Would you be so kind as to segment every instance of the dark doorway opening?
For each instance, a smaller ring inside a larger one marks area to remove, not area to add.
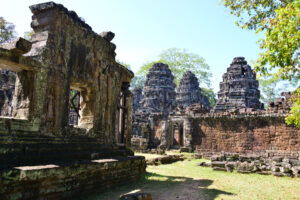
[[[70,91],[69,102],[69,124],[72,125],[78,125],[78,121],[80,117],[79,110],[80,112],[80,92],[76,90],[71,89]]]

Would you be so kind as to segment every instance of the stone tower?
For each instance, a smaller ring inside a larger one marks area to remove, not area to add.
[[[196,78],[195,74],[190,71],[187,71],[183,76],[183,77],[180,81],[179,87],[178,87],[176,96],[177,104],[180,106],[185,107],[189,106],[193,104],[201,104],[208,108],[209,110],[210,106],[209,101],[207,97],[202,94],[197,77]]]
[[[142,97],[142,88],[137,88],[139,87],[133,89],[135,90],[132,91],[133,101],[133,113],[137,110],[139,109],[140,105],[140,101]]]
[[[149,71],[147,75],[143,90],[142,96],[142,100],[140,102],[140,110],[149,113],[157,112],[158,113],[162,113],[163,115],[167,115],[174,110],[176,106],[176,102],[175,83],[173,82],[174,78],[171,71],[167,65],[162,63],[155,63]]]
[[[259,100],[260,96],[260,92],[258,89],[259,84],[256,79],[256,75],[248,64],[244,57],[237,57],[232,60],[231,66],[227,68],[227,72],[223,76],[223,80],[220,84],[220,89],[218,93],[218,100],[214,109],[214,112],[224,112],[231,109],[248,108],[263,109],[263,104]]]

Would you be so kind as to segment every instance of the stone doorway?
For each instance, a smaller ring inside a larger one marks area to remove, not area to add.
[[[74,90],[76,89],[72,89],[70,90],[69,103],[69,124],[72,125],[78,125],[78,123],[80,116],[79,112],[80,110],[80,91]]]
[[[179,128],[179,141],[178,142],[181,147],[185,146],[184,145],[183,131],[183,127],[181,125]]]
[[[173,144],[176,148],[176,146],[179,147],[183,147],[184,145],[184,137],[183,130],[183,126],[179,125],[176,127],[175,128],[174,135]]]

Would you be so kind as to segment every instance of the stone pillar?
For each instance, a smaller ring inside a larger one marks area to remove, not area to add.
[[[121,143],[125,143],[125,135],[126,123],[126,119],[128,114],[127,111],[128,105],[133,105],[132,104],[132,102],[133,101],[129,102],[130,104],[127,103],[127,96],[129,93],[128,89],[129,87],[129,83],[127,82],[123,82],[121,89],[122,93],[122,98],[120,107],[121,107],[120,115],[121,127],[120,125],[121,131],[120,130],[121,136]]]
[[[133,100],[132,94],[129,89],[128,91],[127,89],[126,102],[127,102],[126,107],[126,112],[127,110],[125,121],[125,133],[124,137],[125,146],[129,148],[130,148],[131,144],[131,139],[132,133],[131,135],[132,129],[132,110],[133,110],[131,105]]]
[[[30,71],[22,71],[17,73],[15,87],[15,91],[12,104],[13,110],[12,116],[15,118],[24,119],[28,119],[30,114],[30,110],[32,110],[32,105],[34,86],[34,73]]]
[[[94,114],[94,109],[95,95],[91,89],[87,88],[87,89],[81,91],[80,94],[80,113],[79,111],[80,116],[78,125],[82,128],[86,128],[88,129],[93,128]]]
[[[154,117],[152,116],[150,116],[148,120],[149,121],[148,138],[149,138],[148,145],[149,147],[153,147],[154,145],[153,141],[154,139]]]
[[[161,129],[162,133],[161,138],[161,142],[159,146],[160,146],[160,147],[165,149],[169,147],[168,136],[169,138],[168,129],[168,120],[162,120],[161,123]]]
[[[183,127],[184,147],[189,148],[191,151],[192,149],[192,126],[191,119],[188,118],[184,118]]]

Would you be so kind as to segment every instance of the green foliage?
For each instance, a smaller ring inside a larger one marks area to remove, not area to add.
[[[142,88],[144,85],[145,79],[146,81],[145,77],[141,76],[139,76],[135,75],[133,79],[131,81],[131,85],[130,83],[131,88],[138,88],[136,87]]]
[[[116,60],[116,62],[120,64],[126,68],[130,70],[131,70],[131,69],[130,65],[119,60]]]
[[[273,76],[258,76],[257,79],[259,82],[259,88],[261,92],[261,98],[265,105],[266,107],[268,102],[273,101],[277,98],[280,97],[281,92],[288,91],[289,91],[296,87],[299,83],[299,81],[287,81],[279,79],[277,79]]]
[[[270,78],[262,77],[258,77],[259,84],[259,88],[261,92],[261,98],[265,105],[266,107],[266,103],[267,103],[270,101],[274,101],[277,96],[278,98],[279,93],[277,88],[276,88],[278,84],[279,80],[272,77]]]
[[[208,97],[210,104],[211,107],[214,107],[216,103],[217,99],[216,100],[216,95],[212,89],[201,88],[202,92],[202,94],[203,94]]]
[[[211,83],[210,79],[212,76],[211,72],[209,71],[210,67],[209,66],[202,57],[196,54],[188,52],[184,49],[171,48],[164,51],[159,55],[159,59],[156,61],[145,63],[140,69],[137,74],[138,75],[142,77],[146,77],[147,74],[149,69],[151,68],[153,64],[160,62],[167,64],[168,64],[174,76],[174,81],[176,85],[178,85],[180,80],[185,72],[188,71],[192,71],[196,76],[197,77],[200,84],[209,87]]]
[[[274,74],[275,78],[288,79],[286,80],[299,79],[300,77],[300,70],[299,66],[300,60],[299,56],[300,40],[300,4],[292,3],[283,8],[279,8],[275,11],[276,15],[271,21],[268,29],[265,33],[265,38],[260,40],[260,48],[264,50],[260,55],[260,57],[256,66],[256,70],[264,74],[267,74],[269,70],[278,69]],[[265,21],[263,21],[264,24],[269,23]],[[270,65],[267,69],[266,64]],[[258,29],[258,31],[262,31],[262,29]]]
[[[2,17],[0,17],[0,44],[3,43],[8,42],[15,38],[16,33],[15,32],[15,28],[14,24],[8,22]]]
[[[25,39],[29,41],[31,41],[32,37],[32,36],[34,33],[34,32],[32,29],[31,31],[25,32],[24,33],[24,39]]]
[[[294,96],[295,94],[296,98],[292,99],[294,101],[294,105],[291,109],[290,113],[292,114],[290,115],[286,118],[286,123],[290,125],[293,124],[297,127],[300,128],[300,86],[294,93]]]
[[[239,18],[236,22],[238,26],[245,29],[254,30],[258,33],[262,32],[266,35],[264,38],[258,41],[260,47],[263,51],[260,56],[255,67],[256,71],[260,72],[261,74],[265,75],[272,71],[277,70],[273,75],[277,78],[288,79],[288,80],[300,78],[299,60],[300,36],[299,28],[300,24],[300,0],[287,0],[283,1],[271,0],[255,0],[251,1],[245,0],[222,0],[225,6],[229,8],[232,14]]]
[[[297,82],[300,78],[299,58],[300,42],[300,0],[250,0],[221,0],[224,4],[224,6],[229,8],[232,15],[238,16],[237,25],[245,29],[256,30],[256,33],[264,33],[264,38],[258,41],[262,50],[262,52],[255,65],[255,70],[262,75],[272,76],[275,80],[270,84],[275,84],[276,80],[287,80]],[[295,101],[294,106],[291,111],[291,116],[287,117],[287,122],[296,124],[300,124],[300,110],[297,103],[300,97],[298,96]]]

